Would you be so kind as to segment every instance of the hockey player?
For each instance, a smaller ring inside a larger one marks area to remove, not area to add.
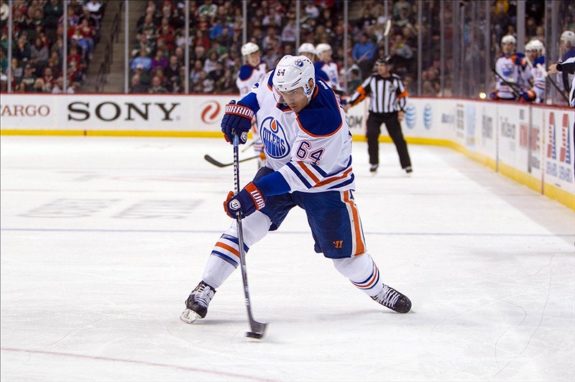
[[[229,217],[243,217],[243,241],[246,252],[270,231],[277,230],[290,210],[297,206],[305,210],[315,243],[314,250],[332,261],[336,269],[354,285],[380,304],[399,313],[407,313],[412,306],[408,297],[381,282],[378,268],[367,251],[358,211],[354,199],[354,177],[351,165],[352,139],[343,111],[330,87],[321,80],[316,83],[313,64],[307,57],[286,55],[281,59],[274,71],[267,74],[262,83],[240,101],[228,103],[222,123],[222,130],[230,143],[237,134],[243,144],[253,116],[257,117],[268,160],[265,167],[261,168],[253,179],[236,195],[230,192],[223,206]],[[207,263],[201,281],[186,300],[186,308],[180,317],[188,324],[206,316],[209,304],[218,288],[240,264],[236,221],[215,244]]]
[[[329,80],[329,84],[336,93],[341,96],[345,93],[339,84],[338,69],[336,63],[332,61],[332,49],[330,45],[325,43],[321,43],[316,46],[315,50],[318,57],[318,61],[314,64],[318,72],[323,72]]]
[[[242,56],[244,57],[246,62],[240,68],[236,82],[236,84],[240,92],[240,97],[243,97],[249,93],[254,85],[260,81],[265,75],[267,71],[266,63],[261,60],[261,54],[258,46],[255,43],[249,42],[242,46],[241,51]]]
[[[242,46],[241,51],[242,55],[245,59],[245,64],[240,67],[236,84],[240,92],[240,97],[243,97],[248,94],[256,83],[260,82],[267,72],[266,63],[261,60],[261,56],[259,48],[255,43],[249,42]],[[257,123],[254,119],[252,126],[253,142],[254,152],[259,155],[258,162],[258,168],[262,167],[265,162],[265,154],[263,150],[263,145],[257,129]]]
[[[306,57],[312,62],[315,62],[316,58],[316,53],[314,45],[310,43],[302,43],[298,49],[297,53]]]
[[[545,95],[545,81],[547,73],[546,74],[545,68],[544,47],[540,40],[534,39],[527,43],[525,47],[526,55],[528,62],[528,67],[524,72],[524,80],[531,85],[530,89],[526,91],[521,91],[520,96],[521,94],[522,99],[528,102],[542,103]]]
[[[516,52],[516,38],[511,35],[507,35],[502,38],[501,43],[503,54],[496,62],[495,70],[498,74],[496,80],[496,91],[491,94],[491,98],[497,100],[505,100],[512,101],[517,99],[520,95],[521,89],[527,90],[528,88],[523,78],[523,71],[525,71],[527,66],[527,61],[524,55]]]
[[[315,62],[317,57],[315,48],[313,44],[309,43],[302,43],[298,49],[298,54],[307,57],[313,63]],[[315,76],[316,80],[322,80],[327,83],[330,83],[329,78],[326,73],[319,69],[314,65],[315,71]]]

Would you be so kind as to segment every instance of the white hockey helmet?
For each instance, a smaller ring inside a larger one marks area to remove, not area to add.
[[[327,51],[332,50],[331,46],[329,44],[325,43],[321,43],[316,46],[316,54],[319,55]]]
[[[525,45],[525,51],[536,51],[541,55],[545,54],[544,53],[544,47],[543,43],[539,40],[538,39],[534,39],[530,41]]]
[[[571,46],[575,46],[575,32],[567,30],[568,31],[565,31],[561,34],[560,41],[562,41],[570,43]]]
[[[242,56],[246,56],[256,52],[259,51],[259,46],[252,42],[248,42],[241,47],[241,52]]]
[[[307,53],[316,54],[316,51],[314,45],[310,43],[302,43],[298,49],[298,54]]]
[[[302,87],[306,96],[310,98],[315,87],[315,72],[313,62],[304,56],[296,56],[286,55],[277,64],[273,78],[273,85],[276,90],[280,92],[287,92]]]
[[[511,43],[515,45],[516,45],[516,38],[512,35],[505,35],[501,40],[501,44],[506,44]]]

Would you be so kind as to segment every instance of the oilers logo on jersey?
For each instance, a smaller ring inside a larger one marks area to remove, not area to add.
[[[509,62],[507,63],[505,63],[502,67],[502,74],[504,78],[507,78],[511,77],[514,71],[514,67],[513,63]]]
[[[286,157],[290,151],[290,146],[283,126],[276,119],[270,116],[263,120],[260,126],[260,135],[264,144],[266,153],[268,156],[273,158],[278,159]]]

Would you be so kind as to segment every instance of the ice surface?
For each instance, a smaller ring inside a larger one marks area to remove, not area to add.
[[[231,147],[219,140],[167,139],[1,137],[1,378],[2,382],[247,381],[575,381],[575,218],[574,212],[445,148],[410,145],[415,172],[410,178],[401,171],[393,145],[381,145],[381,166],[377,176],[369,175],[365,143],[354,143],[354,166],[357,182],[357,198],[369,251],[378,264],[384,281],[408,295],[413,300],[413,312],[404,316],[383,309],[341,277],[328,260],[313,252],[313,243],[303,212],[293,211],[279,232],[272,233],[250,250],[247,261],[255,318],[270,323],[266,337],[259,342],[243,336],[248,328],[239,270],[217,291],[206,319],[192,326],[178,320],[187,296],[197,283],[213,244],[229,223],[221,204],[228,190],[233,188],[233,168],[217,169],[201,159],[206,152],[223,161],[231,161]],[[241,164],[244,184],[256,170],[254,161]]]

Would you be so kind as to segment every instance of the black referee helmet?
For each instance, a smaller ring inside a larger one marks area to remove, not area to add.
[[[388,65],[388,66],[393,64],[392,60],[393,61],[391,56],[385,56],[387,57],[379,58],[377,59],[376,64],[381,65]]]

